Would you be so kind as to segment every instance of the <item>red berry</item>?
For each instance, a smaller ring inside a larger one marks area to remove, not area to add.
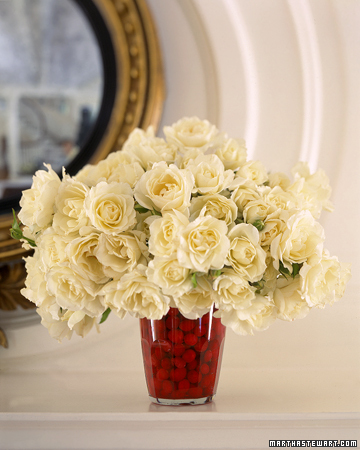
[[[187,370],[195,370],[198,366],[198,362],[195,358],[193,361],[187,364]]]
[[[153,330],[155,330],[155,334],[160,333],[165,331],[166,327],[164,320],[160,319],[162,320],[154,320],[153,323]]]
[[[200,370],[202,374],[208,374],[210,369],[209,370],[209,366],[208,365],[204,363],[204,364],[201,365]]]
[[[179,382],[178,387],[180,389],[184,389],[186,390],[190,388],[190,382],[186,379],[184,379]]]
[[[160,365],[160,360],[154,355],[152,355],[151,358],[152,366],[155,367],[159,367]]]
[[[210,387],[207,387],[203,389],[203,393],[204,397],[208,397],[214,395],[214,387],[212,386],[208,386]]]
[[[186,369],[184,368],[175,368],[177,369],[173,369],[170,373],[170,377],[173,381],[178,382],[182,380],[186,377],[187,373]]]
[[[191,331],[195,326],[195,323],[197,323],[193,320],[185,319],[180,323],[179,327],[182,331],[187,332]]]
[[[207,350],[208,346],[208,340],[204,337],[200,337],[198,341],[194,347],[196,351],[200,352],[204,352]]]
[[[205,314],[203,317],[202,315],[201,322],[203,324],[208,324],[210,320],[210,313]]]
[[[177,316],[168,316],[165,322],[167,328],[170,329],[177,329],[179,326],[180,322],[180,318]]]
[[[181,344],[183,341],[184,335],[182,331],[180,330],[170,330],[168,333],[168,337],[170,341],[176,344]]]
[[[213,354],[212,356],[212,352],[211,350],[207,350],[204,356],[204,362],[209,362],[212,358]]]
[[[190,346],[194,346],[197,342],[198,340],[196,336],[194,334],[190,333],[186,335],[185,334],[184,341],[185,343]]]
[[[169,316],[177,316],[179,313],[178,309],[176,308],[170,308],[167,314]]]
[[[202,325],[198,325],[194,328],[193,332],[195,335],[199,337],[205,335],[206,331],[206,326]]]
[[[189,371],[187,375],[187,379],[188,379],[190,383],[195,384],[197,384],[199,382],[201,378],[201,374],[197,371],[195,370],[191,370],[193,371]]]
[[[168,371],[162,368],[158,370],[156,377],[160,380],[165,380],[169,378],[169,374]]]
[[[188,392],[188,397],[196,399],[197,398],[201,398],[203,395],[203,389],[200,387],[191,387]]]
[[[162,386],[162,381],[156,378],[154,378],[154,386],[155,390],[157,393],[161,390]]]
[[[161,367],[167,370],[171,368],[172,367],[172,363],[170,359],[168,358],[163,358],[161,361]]]
[[[186,362],[183,358],[179,357],[175,357],[174,360],[174,365],[178,368],[185,368],[186,364]]]
[[[182,356],[183,360],[188,363],[190,363],[195,360],[196,356],[196,354],[194,350],[191,349],[187,349]]]
[[[186,347],[182,344],[176,344],[173,349],[173,354],[176,356],[182,356],[186,349]]]
[[[164,380],[162,384],[163,393],[168,394],[173,391],[173,383],[169,380]]]

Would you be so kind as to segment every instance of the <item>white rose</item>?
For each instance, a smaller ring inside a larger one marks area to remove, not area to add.
[[[310,309],[305,300],[301,297],[300,290],[300,277],[288,280],[282,277],[280,277],[277,282],[276,288],[273,293],[274,302],[278,309],[277,316],[280,320],[290,321],[303,318],[309,313]]]
[[[230,169],[231,170],[236,171],[246,162],[247,156],[247,151],[244,139],[229,139],[222,146],[217,149],[215,153],[220,159],[223,163],[226,170]]]
[[[237,334],[246,335],[248,334],[253,335],[253,330],[260,331],[266,330],[276,319],[276,307],[272,299],[266,296],[256,295],[255,299],[253,299],[250,307],[246,309],[219,310],[213,315],[216,317],[220,317],[223,325],[228,326]]]
[[[47,283],[47,288],[50,294],[54,296],[59,306],[70,311],[83,311],[91,317],[98,317],[106,310],[102,302],[102,298],[98,295],[98,286],[92,281],[88,279],[84,279],[69,266],[62,265],[60,266],[54,266],[45,276]]]
[[[285,231],[286,227],[286,221],[289,216],[282,211],[276,211],[275,213],[271,214],[265,218],[264,224],[264,228],[260,232],[260,238],[261,246],[264,247],[270,246],[273,240],[278,236]]]
[[[70,330],[75,330],[76,334],[84,338],[90,331],[96,323],[97,319],[86,315],[84,311],[67,311],[61,316],[61,321],[66,322]]]
[[[66,246],[73,240],[69,237],[63,236],[57,234],[53,227],[50,227],[42,234],[37,244],[39,255],[42,265],[44,273],[46,272],[54,266],[62,263],[68,261],[68,258],[66,252]]]
[[[20,204],[21,209],[18,215],[19,220],[30,229],[31,233],[35,233],[45,228],[51,224],[54,212],[54,200],[60,186],[61,182],[57,174],[52,170],[51,165],[45,165],[49,172],[38,170],[33,177],[33,182],[31,188],[23,191]]]
[[[181,149],[195,147],[204,150],[208,148],[218,133],[217,128],[206,120],[201,120],[196,117],[185,117],[172,125],[172,126],[164,126],[164,133],[168,142],[174,144]]]
[[[105,297],[105,302],[121,319],[125,316],[127,312],[131,315],[137,318],[146,318],[155,320],[159,320],[168,312],[170,299],[163,295],[159,287],[155,284],[149,281],[146,275],[146,267],[142,265],[138,265],[132,272],[124,275],[120,281],[112,281],[105,286],[102,291]]]
[[[58,318],[54,318],[45,308],[39,307],[41,308],[37,308],[36,312],[40,315],[41,319],[41,323],[44,327],[48,329],[50,336],[55,339],[59,342],[66,338],[70,340],[73,332],[68,326],[67,321],[63,321]],[[60,308],[57,306],[58,310]]]
[[[277,186],[281,187],[285,192],[291,184],[291,181],[287,175],[283,173],[279,172],[275,172],[273,173],[269,173],[268,178],[269,185],[272,189],[273,188]]]
[[[118,183],[123,182],[129,184],[130,188],[134,188],[136,184],[144,173],[144,170],[138,162],[134,162],[130,164],[119,164],[116,169],[112,173],[107,180],[109,182],[116,182]]]
[[[238,212],[237,206],[232,200],[227,198],[220,194],[210,194],[197,197],[195,197],[191,200],[190,213],[190,221],[195,220],[199,215],[204,216],[211,216],[221,220],[225,221],[226,225],[231,225],[236,220]]]
[[[193,162],[198,156],[203,154],[205,153],[201,150],[197,148],[192,148],[188,150],[187,150],[182,154],[178,153],[176,158],[175,163],[180,169],[186,169],[189,164]]]
[[[71,178],[66,176],[60,186],[55,201],[56,212],[54,216],[53,226],[55,231],[59,234],[70,235],[78,233],[81,227],[88,225],[89,221],[85,211],[84,203],[90,189],[84,184]]]
[[[250,282],[255,282],[261,279],[266,267],[266,252],[260,247],[259,240],[259,231],[252,225],[243,223],[235,226],[231,229],[228,235],[230,242],[230,248],[226,260],[226,264],[231,266],[236,272]]]
[[[197,286],[194,288],[178,297],[174,297],[175,304],[183,316],[191,320],[197,319],[210,311],[212,306],[217,300],[216,294],[213,290],[210,282],[206,278],[205,276],[197,276]]]
[[[277,209],[271,203],[267,202],[265,198],[262,198],[248,202],[243,210],[243,215],[244,221],[251,224],[258,220],[265,221],[266,217],[273,213]]]
[[[332,305],[335,301],[339,299],[344,292],[345,283],[350,279],[350,269],[349,265],[341,265],[337,257],[330,257],[328,253],[324,252],[322,256],[314,255],[305,262],[300,270],[301,286],[301,294],[310,307],[324,308],[326,304]]]
[[[146,130],[143,130],[139,128],[135,128],[130,134],[124,144],[122,148],[122,152],[126,154],[132,155],[131,149],[135,146],[139,145],[142,142],[155,137],[155,131],[153,126],[149,126]]]
[[[191,171],[194,177],[195,183],[192,191],[193,193],[208,194],[213,194],[218,193],[228,188],[232,183],[234,179],[234,174],[232,170],[224,170],[224,166],[220,159],[215,155],[199,155],[198,157],[187,165],[187,169]]]
[[[240,309],[246,309],[250,307],[253,299],[255,298],[255,288],[250,285],[248,281],[231,269],[223,269],[222,274],[215,279],[212,286],[219,296],[219,307],[221,310]]]
[[[225,258],[229,248],[229,240],[227,236],[227,227],[224,222],[210,216],[206,216],[198,218],[187,226],[180,235],[180,244],[177,253],[178,260],[182,266],[197,271],[206,273],[211,269],[220,269],[224,266]]]
[[[126,232],[116,235],[108,235],[104,233],[100,235],[98,245],[94,252],[97,259],[102,264],[104,273],[108,277],[118,280],[124,273],[132,271],[138,264],[148,264],[145,255],[148,255],[148,250],[145,241],[145,234],[139,231],[132,231],[130,232]]]
[[[156,220],[152,220],[150,226],[149,251],[155,256],[170,256],[177,250],[179,243],[179,236],[181,232],[189,223],[189,221],[185,215],[175,210],[172,212],[165,213],[162,217],[158,218],[154,216]]]
[[[294,209],[297,205],[297,201],[295,197],[291,192],[287,192],[283,190],[279,185],[269,190],[264,193],[264,198],[267,203],[273,206],[274,210],[282,209],[283,210],[289,210]]]
[[[257,185],[261,185],[268,180],[268,176],[267,171],[264,165],[259,161],[248,161],[240,167],[240,168],[236,173],[236,177],[240,177],[249,180],[254,181]]]
[[[274,259],[275,268],[279,269],[279,261],[282,261],[285,266],[291,271],[291,263],[304,263],[308,258],[314,254],[320,255],[322,252],[324,237],[324,232],[322,227],[313,217],[310,212],[305,210],[294,214],[286,221],[286,230],[272,241],[270,249],[271,255]]]
[[[164,294],[174,296],[180,296],[192,289],[192,285],[190,273],[190,270],[181,266],[175,255],[173,257],[165,258],[159,258],[155,257],[153,261],[150,262],[147,271],[148,280],[161,287]]]
[[[156,137],[153,137],[145,139],[135,145],[130,146],[125,150],[134,157],[135,157],[139,164],[146,170],[151,169],[152,165],[159,162],[164,161],[168,163],[174,163],[177,155],[177,147],[173,144],[168,144],[164,139]]]
[[[145,173],[138,182],[135,187],[135,197],[139,204],[145,208],[152,210],[153,209],[163,212],[174,210],[182,212],[186,211],[190,204],[191,192],[193,185],[193,178],[191,172],[179,169],[174,165],[167,166],[166,162],[161,162],[153,165],[152,169]]]
[[[237,206],[240,214],[242,214],[244,209],[249,202],[253,201],[260,200],[261,196],[259,192],[255,183],[251,181],[245,181],[245,179],[243,183],[232,192],[231,198]]]
[[[104,272],[103,264],[97,259],[96,254],[99,242],[99,234],[96,232],[92,232],[84,236],[82,236],[75,239],[67,245],[66,250],[71,265],[71,267],[85,279],[89,279],[98,284],[104,284],[110,279]]]
[[[137,223],[135,227],[135,230],[144,233],[145,237],[145,239],[149,240],[150,238],[150,226],[152,222],[153,221],[155,220],[159,217],[156,215],[152,215],[151,211],[149,211],[145,213],[140,213],[136,210],[136,221]]]
[[[136,215],[134,207],[134,200],[132,195],[132,191],[129,185],[125,183],[114,183],[99,182],[96,186],[91,188],[85,202],[86,213],[94,227],[99,230],[110,234],[114,234],[129,230],[136,224]]]

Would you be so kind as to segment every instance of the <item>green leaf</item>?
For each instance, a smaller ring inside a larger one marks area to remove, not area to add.
[[[279,272],[287,279],[288,276],[291,276],[291,274],[289,270],[290,269],[288,269],[283,265],[282,261],[279,261],[280,265],[279,263]]]
[[[137,212],[142,213],[146,213],[150,211],[149,209],[143,207],[139,204],[135,204],[134,208]]]
[[[244,223],[244,220],[240,217],[239,217],[235,220],[235,224],[239,224]]]
[[[302,266],[302,264],[295,263],[293,264],[292,265],[292,274],[291,274],[294,279],[299,273]]]
[[[108,317],[111,311],[110,307],[109,309],[108,307],[104,313],[103,313],[100,321],[99,324],[102,324]]]
[[[214,276],[217,277],[221,275],[222,273],[220,269],[215,271],[214,272]]]
[[[32,247],[36,247],[35,241],[24,236],[19,224],[16,218],[16,214],[13,208],[13,215],[14,219],[13,222],[12,227],[10,230],[10,234],[13,239],[19,240],[23,239],[27,241]]]
[[[155,215],[162,216],[161,212],[158,211],[153,208],[153,210],[151,212],[152,215]]]
[[[252,225],[260,231],[264,230],[265,224],[261,219],[257,219],[259,220],[254,221]]]
[[[197,273],[193,273],[191,277],[191,281],[193,285],[193,288],[196,288],[197,286],[197,277],[196,279]]]

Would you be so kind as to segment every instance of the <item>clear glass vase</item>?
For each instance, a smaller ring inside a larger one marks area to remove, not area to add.
[[[222,325],[220,319],[213,318],[214,306],[211,311],[197,320],[189,320],[182,316],[178,309],[171,308],[166,316],[159,320],[140,319],[141,339],[146,381],[151,402],[164,405],[204,404],[212,401],[216,393],[219,377],[226,327]]]

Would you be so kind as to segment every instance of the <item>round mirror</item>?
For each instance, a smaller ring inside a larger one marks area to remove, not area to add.
[[[77,2],[70,0],[1,0],[0,5],[0,199],[0,204],[20,194],[22,190],[30,187],[34,172],[43,167],[43,161],[51,164],[53,169],[58,172],[72,162],[86,143],[96,122],[101,104],[104,79],[100,49],[93,29]]]

